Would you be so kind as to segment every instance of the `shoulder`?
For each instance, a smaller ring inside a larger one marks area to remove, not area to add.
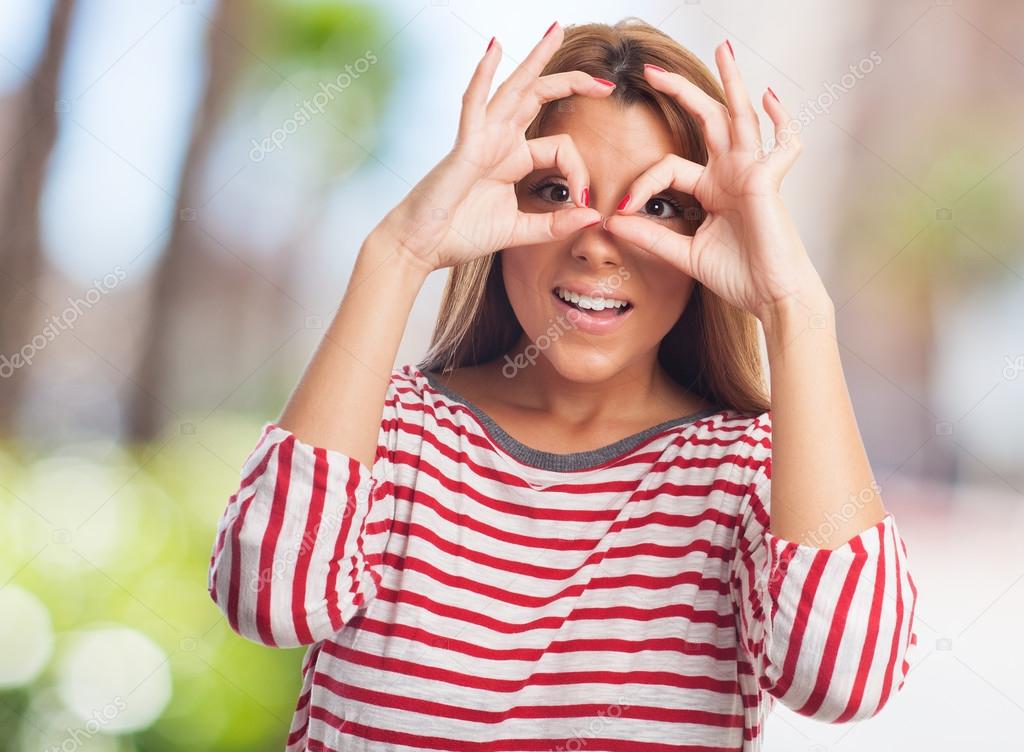
[[[391,369],[387,391],[387,400],[390,405],[399,399],[406,401],[413,399],[421,402],[426,382],[424,375],[413,364],[400,364]]]
[[[770,479],[772,423],[770,410],[758,413],[745,413],[729,408],[720,410],[709,418],[707,430],[713,439],[712,443],[732,466],[733,479],[745,486],[755,481],[758,477],[763,475]]]
[[[502,396],[500,389],[495,389],[496,377],[494,368],[489,364],[482,365],[463,366],[446,371],[425,371],[416,366],[406,366],[410,375],[416,381],[423,402],[446,413],[457,413],[467,411],[488,411],[493,408],[496,400]]]
[[[385,421],[397,419],[404,422],[422,423],[424,410],[429,410],[434,400],[431,385],[425,374],[414,365],[406,363],[394,366],[390,373],[385,395],[384,416]]]
[[[742,412],[728,407],[720,407],[706,418],[707,430],[715,435],[723,442],[732,448],[766,446],[770,448],[772,427],[770,410],[759,413]]]
[[[758,450],[767,450],[770,454],[772,429],[771,411],[767,410],[756,415],[748,415],[741,417],[746,423],[746,427],[742,436],[743,443],[751,447],[753,453],[765,453]]]
[[[393,367],[388,388],[388,404],[393,405],[400,402],[405,405],[431,406],[441,404],[447,405],[454,401],[454,394],[462,393],[464,384],[473,383],[467,378],[469,369],[464,368],[445,373],[423,371],[416,364],[408,363]]]

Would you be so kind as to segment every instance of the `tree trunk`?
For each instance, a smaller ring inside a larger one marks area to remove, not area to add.
[[[201,101],[196,113],[191,136],[181,172],[175,206],[175,221],[167,246],[155,271],[145,332],[128,411],[127,438],[137,441],[149,441],[158,435],[170,409],[167,374],[175,355],[175,310],[186,298],[191,281],[199,279],[205,256],[200,232],[195,227],[204,198],[200,195],[204,167],[231,91],[241,52],[238,42],[233,39],[244,10],[239,0],[220,0],[207,33],[207,78]]]
[[[57,96],[58,78],[63,64],[75,0],[56,0],[53,7],[45,46],[37,64],[26,83],[17,132],[23,135],[7,158],[11,167],[0,209],[0,352],[0,392],[0,432],[13,433],[22,394],[27,384],[27,365],[21,365],[16,355],[38,332],[32,331],[38,318],[39,289],[44,268],[40,238],[39,209],[49,158],[58,135]]]

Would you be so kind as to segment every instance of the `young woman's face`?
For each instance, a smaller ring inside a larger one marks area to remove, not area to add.
[[[596,223],[561,241],[506,249],[501,252],[502,271],[509,301],[528,338],[561,375],[573,381],[596,382],[609,378],[640,358],[655,355],[659,344],[684,310],[696,281],[668,263],[615,236]],[[623,108],[611,99],[572,98],[572,105],[553,114],[546,135],[569,133],[589,173],[590,205],[604,216],[611,216],[633,180],[675,147],[670,132],[661,117],[642,104]],[[570,207],[573,203],[565,177],[555,168],[533,172],[517,184],[518,205],[523,212],[539,213]],[[676,232],[685,232],[684,209],[697,205],[690,196],[669,190],[650,200],[638,213]],[[627,307],[584,312],[559,298],[558,289],[580,292],[597,291],[607,301],[627,301]]]

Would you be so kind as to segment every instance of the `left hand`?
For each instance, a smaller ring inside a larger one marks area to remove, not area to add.
[[[675,98],[702,126],[708,154],[706,167],[671,152],[636,178],[628,190],[629,202],[605,222],[605,229],[674,265],[731,304],[764,319],[776,306],[812,295],[828,297],[779,195],[780,183],[802,149],[798,137],[788,130],[789,116],[777,99],[766,91],[761,102],[775,125],[776,146],[766,154],[762,148],[758,116],[750,102],[729,46],[725,42],[716,49],[716,59],[728,104],[727,108],[683,76],[645,66],[645,75],[653,87]],[[678,233],[653,220],[630,213],[645,206],[650,199],[668,188],[694,196],[707,215],[693,236]]]

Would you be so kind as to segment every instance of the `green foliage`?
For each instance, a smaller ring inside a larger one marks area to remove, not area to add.
[[[840,260],[848,270],[861,269],[851,276],[869,276],[909,244],[899,262],[887,267],[885,272],[902,286],[926,285],[942,281],[961,287],[971,284],[981,289],[1006,276],[1011,268],[1021,269],[1019,216],[1022,207],[1009,162],[1019,149],[1015,134],[996,131],[978,133],[975,124],[955,119],[939,124],[917,142],[899,164],[919,162],[929,165],[921,174],[894,174],[895,167],[873,163],[877,170],[869,191],[848,199],[843,234],[850,248]]]
[[[9,445],[0,449],[4,479],[0,494],[0,514],[6,523],[0,531],[0,574],[4,582],[32,593],[45,605],[53,625],[56,647],[43,672],[27,685],[0,692],[0,739],[15,739],[19,726],[44,723],[29,709],[35,699],[52,695],[61,682],[61,655],[77,630],[114,625],[135,629],[156,643],[166,656],[172,680],[171,701],[150,727],[117,737],[120,749],[153,752],[202,749],[278,751],[282,748],[300,688],[303,649],[279,650],[255,644],[234,633],[206,591],[207,572],[217,522],[237,484],[242,463],[258,439],[262,423],[249,417],[227,415],[196,422],[190,430],[126,451],[112,444],[81,445],[48,455]],[[71,531],[64,543],[58,530]],[[64,736],[71,723],[59,726]]]
[[[299,2],[278,0],[267,4],[264,14],[265,21],[258,39],[259,46],[275,59],[282,60],[309,67],[320,67],[328,59],[345,59],[361,54],[367,45],[380,41],[382,31],[379,13],[370,6],[320,0]]]
[[[291,126],[298,120],[301,136],[289,136],[287,144],[291,161],[304,160],[324,179],[366,159],[377,147],[380,118],[394,85],[396,66],[395,49],[388,46],[393,33],[377,9],[369,5],[313,0],[290,2],[277,0],[260,6],[260,13],[251,18],[249,45],[259,53],[247,59],[248,69],[242,92],[261,133]]]

